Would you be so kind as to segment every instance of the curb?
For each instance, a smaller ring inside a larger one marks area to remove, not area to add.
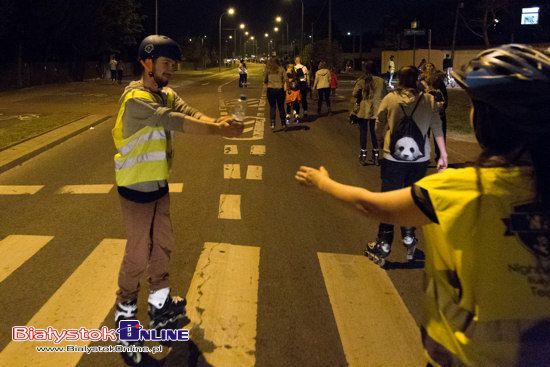
[[[109,119],[112,116],[106,115],[90,115],[60,127],[10,147],[4,150],[0,151],[0,174],[10,169],[67,140],[87,130],[91,127],[95,126]]]

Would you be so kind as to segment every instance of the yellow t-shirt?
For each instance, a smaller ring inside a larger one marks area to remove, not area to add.
[[[428,176],[416,183],[416,188],[424,189],[428,194],[438,222],[423,226],[426,248],[425,312],[423,327],[430,338],[448,351],[453,365],[491,366],[540,365],[537,358],[543,358],[542,350],[550,351],[550,222],[544,220],[533,204],[534,186],[531,169],[526,167],[504,168],[473,168],[449,169],[442,173]],[[430,359],[435,366],[445,360],[432,353]]]

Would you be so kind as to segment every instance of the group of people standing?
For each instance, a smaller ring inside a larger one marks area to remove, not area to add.
[[[303,63],[299,56],[295,58],[294,63],[288,63],[285,70],[280,60],[276,58],[270,58],[267,63],[264,73],[263,79],[264,83],[267,87],[267,95],[270,107],[270,125],[273,130],[276,124],[276,116],[278,108],[281,124],[283,128],[290,124],[293,119],[295,123],[300,123],[309,116],[308,109],[308,95],[312,88],[318,92],[317,116],[321,114],[323,102],[326,103],[328,114],[331,114],[331,104],[330,97],[337,87],[337,81],[336,74],[327,68],[326,62],[321,61],[313,79],[310,76],[310,70]],[[303,115],[300,114],[302,108]]]
[[[120,59],[117,60],[114,56],[112,56],[109,61],[110,77],[113,84],[116,83],[121,84],[123,75],[125,69],[124,62]]]

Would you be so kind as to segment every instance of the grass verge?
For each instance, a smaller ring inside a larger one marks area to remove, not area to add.
[[[84,113],[53,113],[55,114],[37,115],[20,115],[9,118],[9,116],[0,121],[0,150],[4,149],[11,146],[28,139],[42,134],[86,116]]]
[[[447,130],[450,131],[461,134],[472,134],[473,132],[469,120],[469,114],[471,102],[467,94],[461,89],[448,89],[448,94],[449,104],[446,111],[447,119]]]

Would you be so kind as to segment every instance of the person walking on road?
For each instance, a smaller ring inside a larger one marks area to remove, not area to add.
[[[293,64],[288,64],[287,67],[285,85],[284,89],[285,91],[286,117],[285,122],[287,125],[290,124],[292,116],[294,117],[294,123],[301,123],[300,112],[300,108],[301,94],[299,80],[296,75],[296,72]]]
[[[110,74],[111,80],[113,84],[116,83],[117,79],[117,67],[118,63],[114,56],[112,56],[109,62]]]
[[[444,141],[446,141],[446,134],[447,126],[446,111],[448,104],[448,96],[447,89],[444,82],[444,74],[436,69],[434,63],[427,63],[424,68],[424,70],[421,75],[421,83],[424,93],[430,93],[434,98],[438,108],[441,121]],[[440,153],[439,149],[434,137],[435,157],[435,162],[439,161]]]
[[[322,102],[325,101],[329,115],[331,112],[330,94],[331,90],[330,88],[331,82],[331,73],[327,66],[326,62],[320,61],[318,69],[315,75],[315,79],[313,88],[317,90],[318,96],[318,101],[317,114],[320,115],[321,114]]]
[[[333,98],[336,94],[336,90],[338,87],[338,79],[335,68],[331,68],[331,81],[330,85],[331,89],[331,96],[333,96]]]
[[[440,158],[437,164],[437,170],[444,170],[447,166],[447,154],[438,109],[433,96],[418,89],[419,72],[415,66],[400,68],[398,75],[398,85],[396,91],[386,95],[380,104],[377,114],[376,132],[379,145],[383,146],[384,154],[381,164],[381,192],[396,190],[410,186],[425,176],[427,171],[430,158],[430,143],[427,137],[430,128],[440,149]],[[386,257],[390,254],[394,235],[394,227],[392,223],[380,222],[376,240],[367,244],[365,255],[383,265]],[[401,227],[401,235],[403,244],[407,249],[407,260],[413,261],[417,242],[414,227]]]
[[[377,138],[375,132],[375,126],[376,118],[379,106],[386,93],[385,82],[382,78],[374,75],[374,63],[370,60],[364,63],[364,74],[356,80],[352,94],[353,104],[351,113],[352,119],[359,125],[359,138],[360,148],[359,161],[363,166],[367,165],[367,137],[370,130],[372,149],[372,161],[375,165],[379,166],[379,150]]]
[[[392,83],[396,68],[395,66],[394,57],[392,54],[389,59],[388,66],[389,77],[388,82],[388,86],[392,89],[394,88]]]
[[[239,87],[247,87],[247,68],[244,59],[241,59],[238,67],[239,75]]]
[[[303,112],[304,119],[308,119],[308,104],[307,97],[309,89],[310,82],[310,77],[309,72],[307,67],[301,63],[301,56],[296,56],[295,61],[294,68],[299,84],[300,95]]]
[[[117,80],[118,84],[121,84],[125,68],[124,63],[123,61],[119,59],[117,63],[116,69],[117,75]]]
[[[482,52],[461,71],[452,74],[474,103],[469,117],[482,151],[474,167],[452,169],[426,177],[410,187],[394,191],[379,193],[341,184],[330,178],[326,170],[301,167],[295,176],[299,182],[316,187],[343,201],[351,204],[370,218],[407,226],[423,226],[426,257],[421,334],[428,366],[547,366],[550,359],[550,300],[548,289],[550,278],[550,158],[547,153],[550,136],[550,103],[550,56],[530,47],[521,45],[507,45]]]
[[[267,88],[267,97],[270,107],[270,126],[272,130],[275,128],[276,116],[277,108],[279,113],[281,124],[283,128],[286,127],[285,110],[285,95],[284,88],[286,81],[286,74],[280,63],[279,59],[275,58],[270,58],[267,63],[264,73],[264,82]]]
[[[145,38],[139,46],[139,59],[143,69],[141,80],[132,82],[126,88],[120,99],[120,109],[112,133],[117,152],[114,159],[117,188],[127,235],[127,243],[119,274],[115,316],[115,322],[137,318],[137,298],[140,287],[140,279],[147,269],[149,274],[150,291],[148,299],[148,310],[151,328],[158,329],[168,326],[185,316],[185,300],[170,295],[169,272],[170,255],[175,243],[170,216],[170,200],[168,182],[173,153],[172,146],[173,132],[184,132],[190,134],[218,134],[234,138],[242,133],[243,126],[232,121],[230,117],[213,118],[188,105],[167,85],[172,77],[176,63],[181,57],[180,46],[170,38],[159,35],[152,35]],[[131,353],[122,353],[126,363],[142,357]]]

